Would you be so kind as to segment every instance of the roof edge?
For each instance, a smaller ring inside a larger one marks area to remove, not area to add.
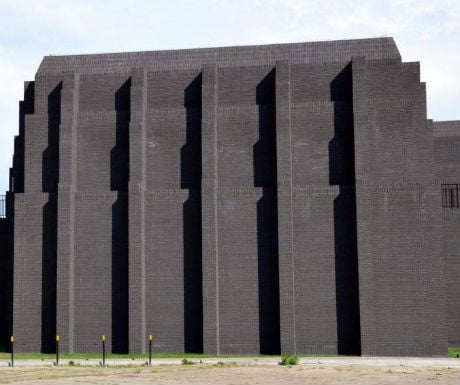
[[[200,48],[172,49],[152,51],[140,51],[105,53],[47,56],[43,58],[36,74],[50,74],[54,72],[70,72],[79,70],[83,73],[90,73],[94,70],[103,70],[105,65],[107,72],[122,72],[136,66],[150,68],[161,67],[162,63],[173,67],[181,61],[186,61],[189,66],[200,66],[200,63],[227,62],[235,64],[249,62],[280,60],[285,58],[299,62],[321,62],[342,61],[345,57],[358,56],[367,56],[371,59],[380,58],[389,58],[401,60],[401,56],[393,38],[389,37],[356,39],[287,43]],[[92,70],[91,66],[99,67]]]

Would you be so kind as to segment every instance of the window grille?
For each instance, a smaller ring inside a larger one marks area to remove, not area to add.
[[[459,208],[460,206],[460,184],[443,184],[441,185],[442,193],[442,207],[447,208]]]

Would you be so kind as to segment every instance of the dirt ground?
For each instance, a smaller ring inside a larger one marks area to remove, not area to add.
[[[276,362],[260,360],[256,362],[238,361],[230,361],[189,365],[179,365],[175,363],[156,363],[151,366],[143,366],[137,363],[119,366],[113,361],[109,367],[93,365],[82,365],[70,366],[66,363],[61,363],[60,367],[32,365],[20,363],[13,368],[6,366],[0,366],[0,384],[9,384],[22,385],[26,384],[41,385],[99,384],[108,385],[128,384],[197,385],[226,385],[261,384],[268,385],[333,384],[354,385],[427,384],[460,385],[460,360],[436,362],[432,365],[415,361],[397,365],[392,361],[386,362],[358,361],[335,360],[329,361],[302,361],[300,365],[290,367],[278,366]]]

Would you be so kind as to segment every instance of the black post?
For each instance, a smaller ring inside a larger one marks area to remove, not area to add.
[[[152,349],[152,335],[149,335],[149,365],[151,365],[151,361]]]
[[[14,336],[11,336],[10,340],[11,342],[11,367],[15,366],[14,365]]]
[[[60,336],[58,335],[56,335],[56,366],[60,365],[59,364],[59,346]]]
[[[106,356],[105,347],[105,342],[106,338],[105,335],[102,335],[102,349],[103,359],[102,363],[104,367],[105,365],[105,354]]]

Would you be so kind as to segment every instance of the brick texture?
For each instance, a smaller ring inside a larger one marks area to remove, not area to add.
[[[44,57],[33,82],[26,82],[10,179],[7,219],[0,221],[2,334],[0,344],[6,346],[8,334],[15,333],[17,352],[53,352],[55,334],[61,335],[61,350],[69,353],[99,352],[101,334],[107,336],[107,348],[114,353],[145,353],[148,334],[152,334],[154,352],[203,352],[213,354],[337,354],[443,356],[449,346],[460,342],[459,281],[459,209],[441,208],[441,183],[459,183],[460,135],[458,122],[432,122],[426,119],[425,85],[420,82],[419,63],[403,63],[392,38],[326,42],[93,55]]]

